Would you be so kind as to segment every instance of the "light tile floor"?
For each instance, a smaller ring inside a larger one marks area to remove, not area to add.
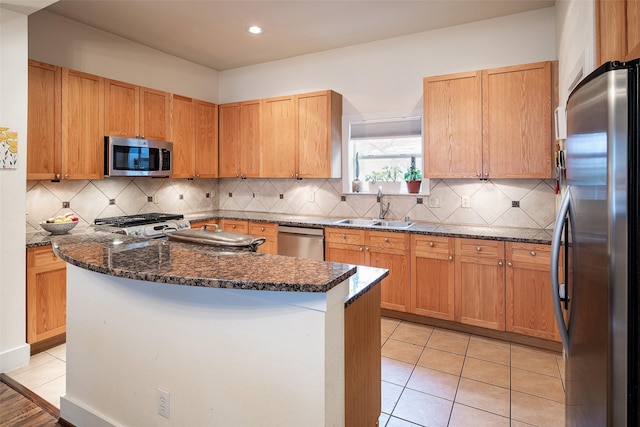
[[[386,318],[382,318],[382,413],[380,420],[380,427],[437,426],[509,426],[513,427],[538,426],[543,427],[564,426],[564,362],[560,354],[467,334]],[[27,366],[11,371],[8,375],[59,408],[61,395],[65,394],[66,368],[66,344],[32,356]]]
[[[564,361],[561,354],[510,343],[388,318],[382,318],[382,413],[379,426],[393,427],[418,426],[509,426],[513,427],[528,426],[552,427],[565,425],[564,390]]]

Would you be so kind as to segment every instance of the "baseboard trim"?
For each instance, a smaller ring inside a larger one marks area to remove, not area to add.
[[[57,335],[31,344],[30,354],[32,356],[36,354],[50,349],[62,344],[66,343],[66,332],[61,334]]]
[[[30,357],[30,346],[28,343],[24,343],[24,344],[6,351],[0,353],[0,372],[8,372],[28,364]]]

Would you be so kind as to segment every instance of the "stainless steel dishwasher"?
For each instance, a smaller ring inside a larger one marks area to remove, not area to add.
[[[278,225],[278,254],[316,260],[324,260],[324,233],[322,228],[300,227],[286,226]]]

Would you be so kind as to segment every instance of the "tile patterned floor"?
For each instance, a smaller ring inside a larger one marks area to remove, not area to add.
[[[562,355],[510,343],[387,318],[382,318],[382,413],[380,420],[380,427],[438,426],[545,427],[564,426],[564,366]],[[7,374],[59,408],[61,395],[65,394],[66,366],[66,344],[31,357],[30,364]]]
[[[382,413],[379,426],[393,427],[426,426],[509,426],[513,427],[536,426],[545,427],[564,426],[564,362],[561,354],[457,332],[386,318],[382,318]]]

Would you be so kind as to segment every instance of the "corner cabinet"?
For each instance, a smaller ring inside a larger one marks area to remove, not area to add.
[[[32,345],[53,338],[66,332],[66,263],[54,255],[51,246],[27,248],[26,255],[26,278],[27,284],[26,288],[27,309],[27,342]]]
[[[260,133],[261,129],[261,104],[259,100],[233,103],[219,105],[219,177],[224,178],[237,177],[241,178],[260,177],[261,171],[261,157],[262,153]]]
[[[426,154],[425,176],[437,178],[550,178],[552,173],[551,156],[552,142],[551,107],[554,88],[551,61],[424,78],[424,150]]]

